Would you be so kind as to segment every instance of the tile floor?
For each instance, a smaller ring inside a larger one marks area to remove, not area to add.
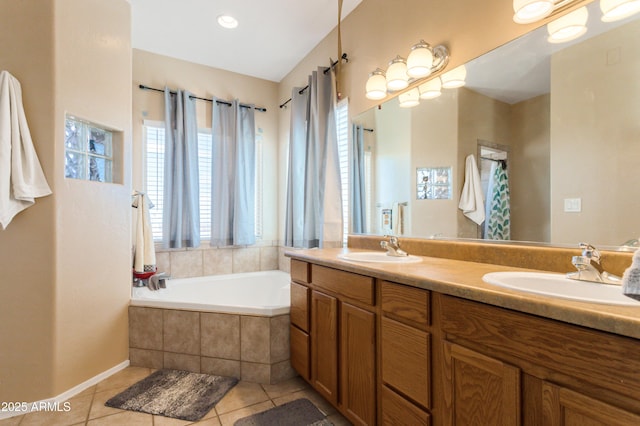
[[[104,406],[105,401],[147,376],[155,370],[139,367],[128,367],[70,399],[71,408],[70,412],[36,412],[8,419],[0,420],[0,426],[67,426],[76,425],[99,426],[107,425],[114,426],[181,426],[185,425],[222,426],[232,425],[238,419],[299,398],[308,398],[322,411],[328,414],[328,419],[336,426],[350,425],[351,424],[312,389],[305,381],[298,377],[273,385],[263,385],[242,381],[237,384],[203,419],[196,423],[159,416],[116,409]]]

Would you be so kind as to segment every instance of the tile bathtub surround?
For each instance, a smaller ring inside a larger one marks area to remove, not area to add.
[[[129,306],[129,352],[131,365],[152,368],[170,368],[236,377],[246,381],[262,383],[276,383],[296,375],[289,362],[289,315],[265,317]]]
[[[217,405],[199,421],[195,423],[148,414],[122,410],[103,406],[106,401],[135,383],[152,373],[154,369],[138,367],[128,367],[68,400],[72,409],[68,412],[37,412],[1,420],[0,426],[27,426],[31,425],[64,426],[80,425],[95,426],[103,425],[114,426],[130,425],[161,426],[184,426],[188,425],[211,426],[230,426],[240,418],[275,407],[299,398],[307,398],[328,415],[327,419],[337,426],[351,425],[351,424],[317,394],[308,384],[298,377],[290,379],[274,385],[264,385],[242,381],[229,391]]]
[[[262,245],[247,247],[217,248],[207,247],[206,245],[196,249],[180,249],[172,250],[156,249],[156,262],[158,270],[166,273],[175,278],[183,278],[213,275],[274,270],[280,269],[279,252],[279,247],[274,245]]]

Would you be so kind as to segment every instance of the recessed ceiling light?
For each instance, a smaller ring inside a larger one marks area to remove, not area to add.
[[[217,21],[219,25],[225,28],[232,29],[237,27],[238,26],[238,22],[234,17],[227,15],[221,15],[217,17]]]

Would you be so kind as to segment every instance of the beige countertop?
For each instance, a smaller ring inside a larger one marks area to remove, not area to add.
[[[634,338],[640,339],[640,302],[638,307],[587,303],[521,292],[486,283],[482,279],[483,275],[490,272],[511,271],[532,271],[534,270],[489,264],[422,256],[422,263],[391,264],[387,263],[358,263],[339,259],[338,254],[347,252],[366,251],[358,249],[310,249],[289,251],[285,254],[292,258],[347,271],[396,282],[488,304],[570,323]]]

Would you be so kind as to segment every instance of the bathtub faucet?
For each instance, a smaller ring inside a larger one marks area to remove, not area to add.
[[[408,253],[400,248],[400,245],[397,237],[393,236],[384,236],[389,237],[389,241],[382,240],[380,243],[381,247],[387,250],[387,256],[401,257],[408,256]]]

